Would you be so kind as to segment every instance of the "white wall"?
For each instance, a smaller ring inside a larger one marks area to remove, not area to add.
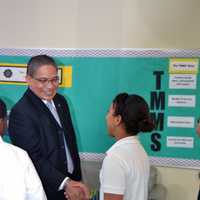
[[[0,34],[0,48],[6,47],[15,48],[145,48],[194,49],[200,47],[200,28],[199,24],[200,14],[199,10],[200,4],[200,0],[98,0],[36,0],[22,0],[18,1],[10,0],[0,0],[0,25],[1,29]],[[168,200],[191,200],[195,199],[198,188],[198,171],[196,170],[169,168],[165,168],[159,167],[159,181],[167,187],[168,191]]]
[[[109,47],[116,48],[124,47],[129,48],[182,48],[186,49],[191,48],[199,48],[199,44],[200,28],[199,24],[200,14],[199,10],[200,4],[200,0],[120,0],[56,0],[22,0],[18,1],[8,0],[0,0],[0,25],[1,29],[0,36],[0,47],[28,47],[73,48],[83,48],[92,47],[105,48]]]
[[[198,177],[199,171],[197,170],[175,168],[161,167],[157,167],[158,171],[158,183],[162,184],[166,187],[167,191],[167,200],[196,200],[199,188],[199,179]]]

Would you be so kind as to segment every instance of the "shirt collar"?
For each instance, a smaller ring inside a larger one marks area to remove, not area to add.
[[[138,142],[138,137],[136,136],[130,136],[123,138],[114,143],[108,150],[106,153],[108,154],[110,152],[116,148],[122,145],[127,144],[134,143],[138,143],[139,141]]]
[[[53,107],[55,107],[54,101],[52,100],[48,100],[50,101],[42,99],[42,101],[46,106],[47,102],[51,101],[50,102],[52,103]]]

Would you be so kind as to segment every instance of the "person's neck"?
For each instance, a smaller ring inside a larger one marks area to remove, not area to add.
[[[127,134],[127,133],[125,129],[123,128],[119,128],[115,130],[114,136],[117,141],[126,137],[129,137],[131,135]]]

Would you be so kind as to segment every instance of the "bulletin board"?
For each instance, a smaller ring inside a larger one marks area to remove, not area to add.
[[[82,157],[93,160],[102,159],[105,153],[114,142],[108,135],[105,118],[108,109],[113,99],[118,93],[125,92],[137,94],[143,96],[149,104],[152,116],[156,124],[156,129],[150,133],[141,133],[139,139],[150,157],[151,163],[158,166],[169,166],[189,168],[200,168],[200,139],[195,132],[196,121],[200,116],[200,92],[199,62],[200,50],[170,50],[148,49],[0,49],[0,96],[6,103],[9,110],[19,99],[28,87],[25,82],[26,64],[31,56],[41,54],[46,54],[54,57],[60,69],[60,86],[58,92],[65,96],[69,103],[72,118],[76,133],[79,150]],[[9,133],[3,139],[9,142]]]

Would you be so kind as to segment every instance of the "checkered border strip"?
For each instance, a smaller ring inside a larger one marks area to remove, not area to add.
[[[85,153],[81,152],[80,154],[79,152],[80,158],[81,160],[92,161],[103,161],[103,160],[105,156],[105,154],[103,153]]]
[[[150,157],[150,163],[153,165],[157,166],[174,167],[188,168],[193,169],[200,169],[200,160],[190,159],[182,159],[176,158],[164,157],[160,158],[162,157]]]
[[[200,169],[200,160],[189,159],[185,159],[169,158],[154,157],[150,157],[150,161],[151,165],[157,166],[170,167],[178,167],[183,168],[196,169]],[[106,154],[100,153],[80,153],[80,156],[81,160],[92,161],[102,161],[104,159],[105,155]]]
[[[73,48],[61,49],[55,48],[53,49],[45,48],[0,48],[0,55],[13,56],[32,56],[42,54],[46,54],[50,56],[63,57],[61,56],[72,57],[200,57],[200,49],[181,50],[177,49],[141,49],[121,48],[117,49],[113,48],[90,48],[84,49],[86,48],[80,49],[82,48],[77,49]]]

